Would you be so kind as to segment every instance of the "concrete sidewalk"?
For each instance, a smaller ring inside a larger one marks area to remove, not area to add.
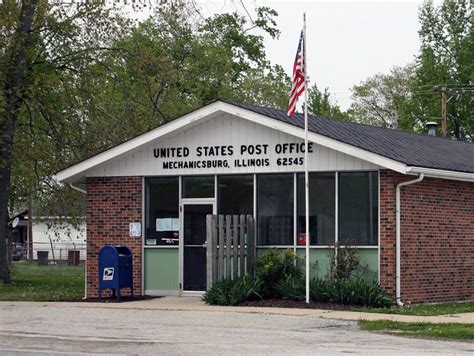
[[[13,305],[17,306],[40,305],[49,306],[53,307],[59,305],[63,307],[88,308],[136,309],[137,310],[157,310],[190,311],[225,312],[269,314],[295,316],[309,316],[327,319],[348,320],[354,321],[365,320],[386,320],[404,322],[452,323],[461,323],[474,324],[474,313],[469,313],[453,314],[437,316],[418,316],[374,313],[347,311],[340,311],[317,309],[275,308],[263,307],[248,307],[214,306],[206,305],[199,297],[163,297],[152,299],[120,303],[66,302],[0,302],[0,305]]]

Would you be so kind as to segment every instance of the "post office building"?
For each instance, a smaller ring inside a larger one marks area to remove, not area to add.
[[[96,297],[98,288],[98,252],[106,244],[126,245],[132,250],[135,294],[150,295],[194,295],[204,292],[208,286],[206,274],[206,215],[251,215],[255,223],[251,241],[256,255],[269,248],[289,248],[305,258],[304,143],[304,123],[302,114],[296,114],[293,120],[280,110],[223,101],[217,101],[76,164],[58,173],[57,180],[75,186],[84,186],[87,196],[87,297]],[[325,276],[329,263],[329,250],[336,244],[356,246],[365,275],[379,280],[383,288],[402,302],[434,302],[474,299],[474,145],[455,140],[309,116],[308,153],[310,207],[309,223],[311,274]]]

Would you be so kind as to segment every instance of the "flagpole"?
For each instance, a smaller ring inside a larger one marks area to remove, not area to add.
[[[304,158],[305,180],[305,216],[306,246],[306,284],[306,303],[309,303],[310,300],[309,295],[310,278],[309,273],[310,267],[309,244],[310,244],[309,221],[309,185],[308,162],[308,104],[307,106],[308,92],[307,83],[308,73],[306,52],[306,16],[304,12],[303,16],[304,20],[303,31],[303,48],[304,82],[304,112],[305,134],[305,147]]]

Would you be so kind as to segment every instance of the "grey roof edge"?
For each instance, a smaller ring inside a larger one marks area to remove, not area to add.
[[[308,119],[319,119],[317,118],[343,123],[348,125],[352,125],[360,127],[364,127],[386,131],[397,132],[404,134],[410,135],[414,135],[418,137],[425,137],[431,139],[453,142],[469,145],[472,145],[472,143],[465,141],[455,139],[451,138],[446,138],[439,136],[431,136],[426,134],[410,131],[406,131],[398,129],[392,129],[368,124],[349,121],[345,121],[322,115],[312,115],[308,114]],[[260,114],[257,110],[252,110],[251,107],[260,108],[268,110],[272,110],[277,111],[286,115],[285,111],[281,109],[261,106],[250,104],[246,104],[234,102],[230,100],[224,99],[214,100],[213,102],[221,101],[225,103],[240,107],[254,112]],[[302,118],[304,114],[299,112],[295,112],[295,116],[296,115]]]
[[[371,131],[371,137],[365,139],[374,141],[374,135],[388,139],[388,144],[394,144],[393,148],[401,142],[405,144],[399,158],[395,148],[391,155],[380,149],[380,143],[383,139],[371,146],[367,141],[362,144],[357,144],[356,140],[341,139],[341,135],[330,135],[309,125],[309,131],[378,155],[405,164],[409,167],[417,167],[442,171],[474,174],[474,144],[464,141],[447,139],[442,137],[380,127],[364,124],[337,120],[324,116],[308,115],[309,122],[317,122],[323,120],[331,126],[338,126],[347,131],[356,131],[364,136],[367,131]],[[238,103],[228,100],[220,100],[223,102],[241,108],[302,128],[301,122],[303,118],[303,113],[296,113],[293,121],[288,117],[286,112],[280,109]],[[412,145],[416,146],[423,151],[420,155]],[[443,146],[451,152],[445,152],[437,146]],[[472,159],[468,158],[472,155]]]

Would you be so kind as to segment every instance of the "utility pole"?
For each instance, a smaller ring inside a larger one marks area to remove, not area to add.
[[[395,109],[391,114],[391,128],[394,129],[398,129],[398,122],[399,116],[398,118],[398,113]]]
[[[446,137],[447,133],[447,127],[446,116],[447,114],[446,109],[447,97],[446,92],[446,88],[444,87],[441,88],[442,108],[441,112],[442,118],[442,136],[445,137]]]
[[[446,87],[433,86],[433,91],[441,93],[442,105],[441,111],[442,125],[442,136],[445,137],[447,136],[447,108],[446,106],[449,101],[454,97],[459,98],[461,94],[460,91],[450,89]],[[447,98],[447,94],[451,95],[450,96],[449,99]]]
[[[442,128],[442,136],[445,137],[447,136],[447,112],[446,108],[447,100],[447,89],[446,87],[442,87],[434,86],[433,91],[442,93],[441,94],[442,104],[441,110]]]

